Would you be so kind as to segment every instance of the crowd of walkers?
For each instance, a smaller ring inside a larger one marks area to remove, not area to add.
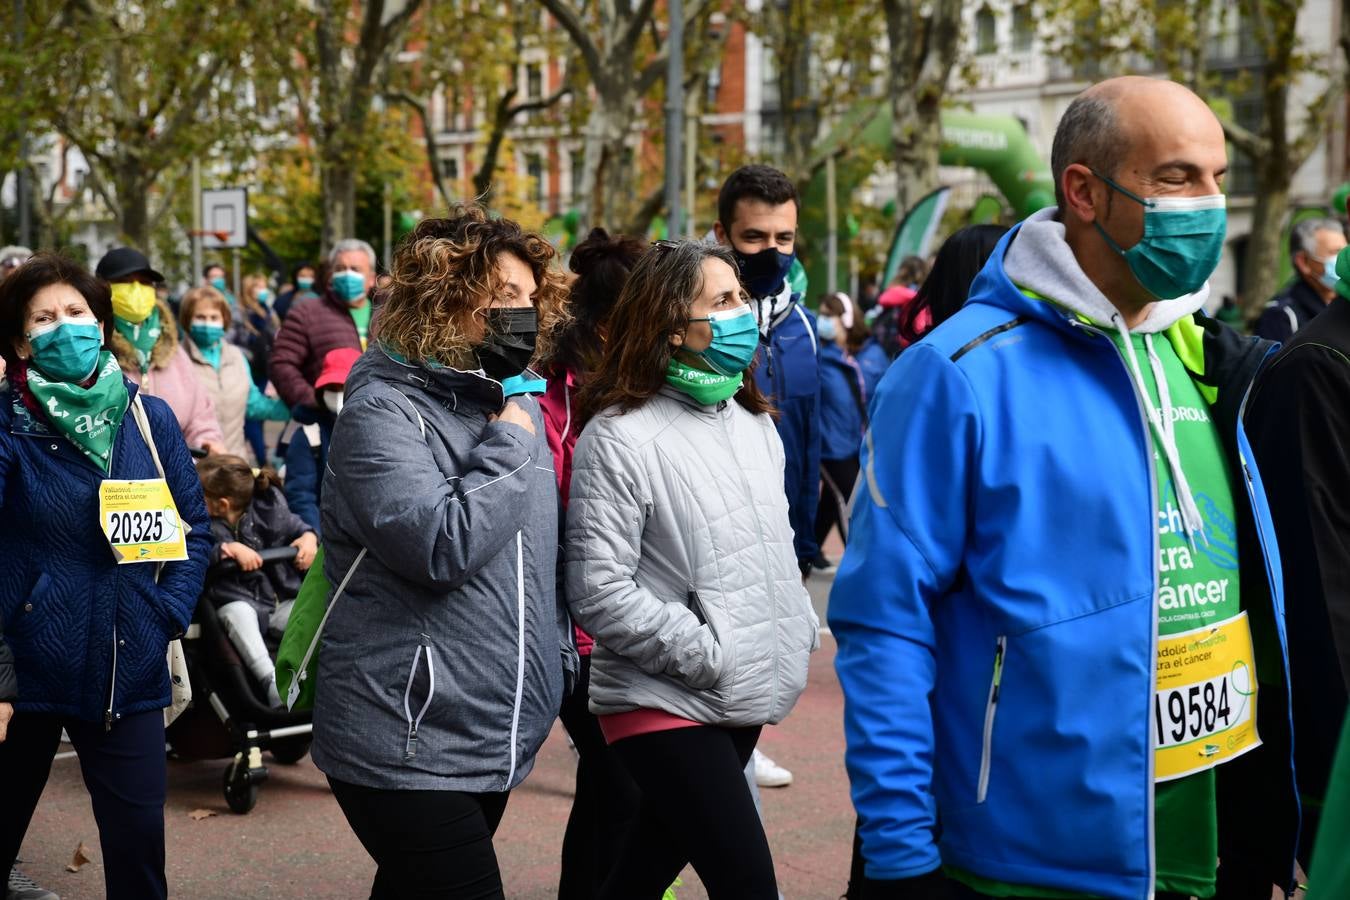
[[[1194,93],[1169,81],[1122,77],[1084,91],[1060,120],[1052,156],[1058,203],[1015,226],[965,227],[881,291],[804,298],[790,287],[800,204],[790,180],[767,166],[745,166],[725,180],[709,240],[648,242],[594,230],[562,266],[547,240],[471,204],[419,223],[378,282],[374,251],[360,240],[338,241],[322,267],[300,265],[283,291],[251,276],[232,294],[219,265],[171,306],[150,260],[132,247],[111,250],[92,272],[47,252],[0,268],[0,549],[0,871],[11,871],[64,731],[78,756],[99,828],[109,898],[164,897],[165,708],[173,709],[172,652],[202,594],[271,703],[283,702],[266,638],[283,634],[309,568],[336,586],[317,663],[312,756],[376,869],[371,897],[503,897],[494,831],[558,717],[578,751],[576,795],[562,844],[560,898],[660,898],[690,864],[712,898],[780,898],[757,791],[793,777],[755,749],[763,730],[792,713],[822,631],[804,585],[814,572],[838,570],[829,605],[856,821],[849,898],[1260,898],[1288,894],[1310,876],[1314,897],[1346,896],[1335,869],[1350,828],[1350,758],[1335,766],[1350,679],[1350,528],[1338,499],[1350,475],[1350,255],[1339,219],[1300,223],[1289,248],[1297,278],[1247,337],[1207,316],[1208,283],[1224,246],[1226,149],[1221,125]],[[51,898],[14,871],[9,898]],[[235,570],[202,592],[206,568],[225,559]],[[264,563],[259,550],[294,546],[294,560]],[[846,551],[834,562],[823,551],[835,530]]]

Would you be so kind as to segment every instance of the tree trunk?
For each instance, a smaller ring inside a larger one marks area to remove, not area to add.
[[[579,215],[583,233],[592,227],[600,226],[616,232],[623,224],[626,205],[631,202],[633,189],[633,166],[625,163],[628,130],[636,100],[630,91],[600,90],[598,85],[594,105],[589,117],[585,134],[583,169]]]
[[[1242,266],[1243,284],[1241,307],[1248,316],[1253,315],[1269,301],[1279,287],[1278,280],[1282,247],[1282,229],[1289,210],[1290,186],[1293,174],[1283,162],[1272,160],[1269,165],[1263,165],[1252,211],[1252,222]]]
[[[321,189],[323,205],[323,230],[321,238],[321,253],[326,255],[338,241],[355,236],[356,200],[356,173],[349,156],[338,156],[324,161],[321,171]]]
[[[893,155],[897,178],[896,211],[899,218],[937,185],[941,137],[940,112],[950,73],[959,51],[961,0],[935,0],[923,9],[913,0],[883,0],[890,46],[889,91],[891,100]]]
[[[153,176],[146,177],[133,162],[129,162],[114,175],[118,204],[119,219],[118,224],[119,233],[128,245],[146,253],[150,252],[150,230],[149,193],[154,180]]]

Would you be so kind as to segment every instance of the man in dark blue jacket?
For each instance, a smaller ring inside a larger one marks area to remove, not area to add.
[[[771,396],[781,413],[778,426],[786,454],[786,489],[798,560],[805,578],[819,551],[813,533],[819,494],[820,435],[818,346],[813,316],[802,307],[799,294],[793,292],[786,277],[794,260],[799,204],[795,188],[783,173],[768,166],[752,165],[736,170],[723,184],[718,201],[718,222],[713,227],[718,241],[731,248],[740,265],[741,277],[760,325],[761,339],[755,375],[761,389]]]
[[[785,450],[785,484],[796,553],[803,578],[808,576],[820,553],[814,534],[820,487],[821,436],[819,402],[820,376],[814,318],[802,307],[786,278],[793,261],[800,203],[794,186],[782,172],[767,166],[753,165],[738,169],[723,183],[718,200],[718,220],[713,229],[719,242],[730,247],[738,261],[741,278],[759,322],[761,337],[754,374],[760,388],[772,398],[780,413],[777,427]],[[792,781],[791,773],[757,751],[754,762],[757,784],[766,787],[784,787]]]

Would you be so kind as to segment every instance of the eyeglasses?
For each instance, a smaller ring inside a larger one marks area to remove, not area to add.
[[[662,251],[676,249],[680,246],[680,242],[663,239],[651,242],[651,248]]]

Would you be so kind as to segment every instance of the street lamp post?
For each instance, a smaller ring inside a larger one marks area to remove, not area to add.
[[[667,238],[676,239],[682,234],[681,177],[684,162],[682,149],[684,105],[683,64],[684,46],[682,0],[667,0],[669,23],[667,45],[665,163],[665,197],[667,212]]]

